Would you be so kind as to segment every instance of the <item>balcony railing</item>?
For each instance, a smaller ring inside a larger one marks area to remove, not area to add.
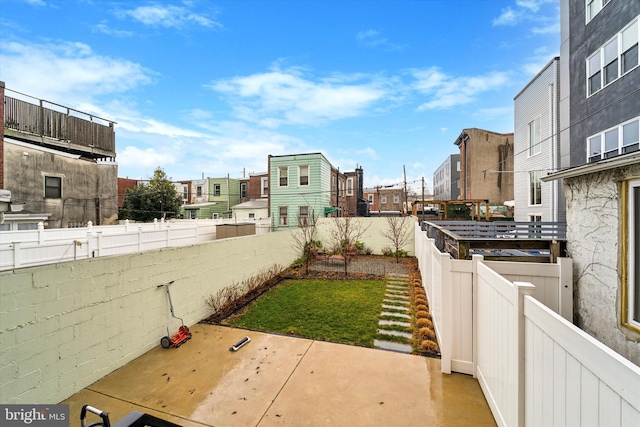
[[[5,96],[5,107],[4,111],[5,135],[63,149],[96,159],[105,158],[116,158],[114,122],[86,113],[43,100],[39,100],[39,104],[34,104],[15,98]]]

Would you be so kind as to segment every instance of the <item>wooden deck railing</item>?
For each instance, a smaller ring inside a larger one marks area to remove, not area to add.
[[[5,129],[6,135],[18,137],[89,154],[95,158],[115,158],[115,137],[114,122],[86,113],[40,99],[38,105],[15,98],[5,96],[5,107],[4,111]],[[48,109],[45,105],[53,107]]]

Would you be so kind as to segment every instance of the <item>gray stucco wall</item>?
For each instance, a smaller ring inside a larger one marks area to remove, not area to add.
[[[628,95],[637,90],[640,79],[640,66],[636,68],[591,96],[587,98],[586,59],[640,14],[640,1],[613,1],[606,5],[590,22],[585,25],[585,0],[572,0],[570,7],[570,79],[570,119],[571,133],[570,162],[572,167],[587,163],[587,137],[617,125],[640,115],[640,93]]]
[[[621,217],[621,182],[626,179],[640,176],[640,163],[631,166],[565,179],[565,193],[567,201],[567,235],[569,255],[573,260],[574,272],[574,304],[575,322],[582,329],[636,364],[640,366],[640,335],[621,325],[621,280],[620,276],[622,255],[620,242],[623,238],[620,225]]]
[[[14,201],[25,203],[25,210],[36,213],[52,213],[48,223],[48,228],[61,228],[83,224],[92,221],[94,225],[105,225],[114,224],[117,219],[117,164],[101,164],[86,160],[66,156],[50,151],[43,151],[34,146],[13,144],[5,140],[4,149],[5,181],[5,189],[10,190]],[[62,197],[58,199],[44,199],[44,175],[62,177]]]

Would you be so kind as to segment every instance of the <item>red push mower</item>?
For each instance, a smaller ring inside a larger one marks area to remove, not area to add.
[[[170,308],[171,316],[167,325],[167,336],[161,338],[160,342],[162,347],[166,349],[172,347],[177,348],[188,340],[191,339],[192,335],[188,327],[184,323],[183,319],[175,316],[170,293],[169,286],[175,281],[171,281],[157,286],[159,288],[165,286],[168,298]],[[181,324],[178,329],[177,332],[172,335],[170,332],[170,325],[175,320],[179,320]]]

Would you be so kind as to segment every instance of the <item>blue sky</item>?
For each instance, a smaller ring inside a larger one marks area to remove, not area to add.
[[[513,132],[513,98],[559,51],[559,0],[267,0],[113,1],[103,0],[0,0],[0,78],[7,88],[116,121],[118,176],[147,179],[159,165],[174,180],[227,176],[234,178],[267,170],[267,156],[321,151],[341,172],[363,167],[366,187],[402,183],[404,167],[411,186],[418,187],[423,176],[429,191],[434,170],[458,148],[453,144],[463,128],[477,127],[496,132]]]

